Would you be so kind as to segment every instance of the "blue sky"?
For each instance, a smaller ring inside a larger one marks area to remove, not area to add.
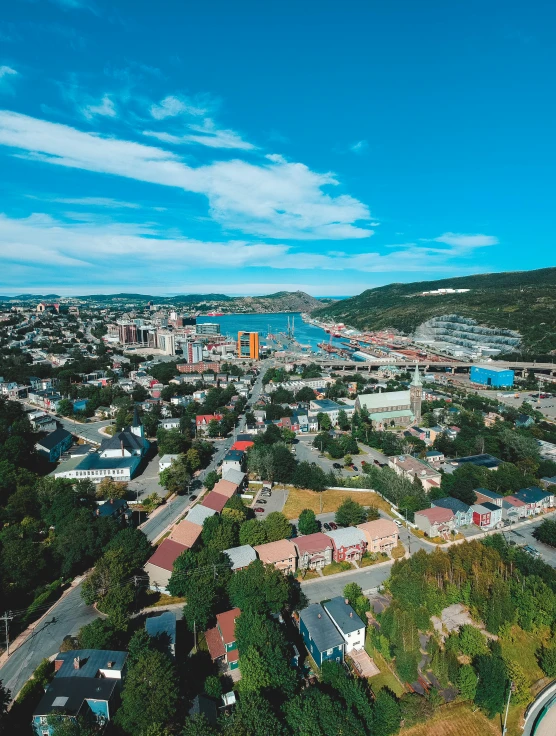
[[[218,291],[235,295],[301,289],[316,295],[349,295],[384,283],[554,265],[555,82],[554,5],[550,2],[410,0],[374,1],[293,0],[184,2],[180,0],[21,0],[4,5],[0,25],[0,293],[47,292],[66,294],[130,291],[156,294]]]

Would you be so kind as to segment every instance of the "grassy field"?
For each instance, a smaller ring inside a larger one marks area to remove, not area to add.
[[[463,736],[500,736],[501,730],[498,720],[490,721],[479,711],[473,713],[468,704],[460,703],[445,705],[438,710],[432,720],[400,731],[401,736]]]
[[[383,656],[371,646],[368,637],[365,643],[365,649],[372,658],[377,666],[380,670],[380,674],[368,679],[372,689],[375,694],[382,688],[387,687],[395,693],[399,698],[404,692],[404,688],[390,670]]]
[[[534,634],[526,632],[517,626],[513,626],[511,630],[510,636],[505,636],[500,639],[503,656],[520,664],[529,680],[530,687],[537,681],[544,677],[544,674],[540,668],[535,654],[542,644],[549,636],[549,631]]]
[[[283,512],[289,520],[297,518],[303,509],[312,509],[316,514],[336,511],[343,501],[349,498],[365,506],[374,506],[386,512],[390,510],[390,505],[374,492],[341,491],[327,490],[320,493],[309,490],[290,488]]]
[[[342,572],[344,572],[355,569],[353,565],[346,561],[341,562],[333,562],[321,569],[324,576],[333,575]]]

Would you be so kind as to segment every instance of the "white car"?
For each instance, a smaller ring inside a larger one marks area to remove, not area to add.
[[[402,522],[400,520],[396,519],[394,519],[394,523],[399,527],[402,527]]]

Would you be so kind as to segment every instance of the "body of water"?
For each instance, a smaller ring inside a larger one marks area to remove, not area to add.
[[[217,323],[221,325],[221,333],[228,336],[235,341],[239,331],[259,332],[260,345],[267,344],[267,333],[274,335],[278,343],[286,342],[280,338],[280,333],[287,334],[288,318],[290,323],[294,322],[294,336],[296,341],[305,346],[310,346],[310,350],[320,352],[317,346],[318,342],[329,342],[329,334],[322,329],[306,323],[302,319],[300,313],[263,313],[241,314],[228,314],[220,317],[202,316],[197,317],[197,323]],[[338,339],[333,338],[332,343],[342,347],[342,342]]]

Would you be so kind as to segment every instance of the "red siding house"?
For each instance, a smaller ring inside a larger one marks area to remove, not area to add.
[[[366,550],[367,546],[367,540],[365,534],[360,529],[353,527],[347,527],[327,532],[326,535],[332,540],[333,546],[333,557],[335,562],[348,561],[359,561]]]

